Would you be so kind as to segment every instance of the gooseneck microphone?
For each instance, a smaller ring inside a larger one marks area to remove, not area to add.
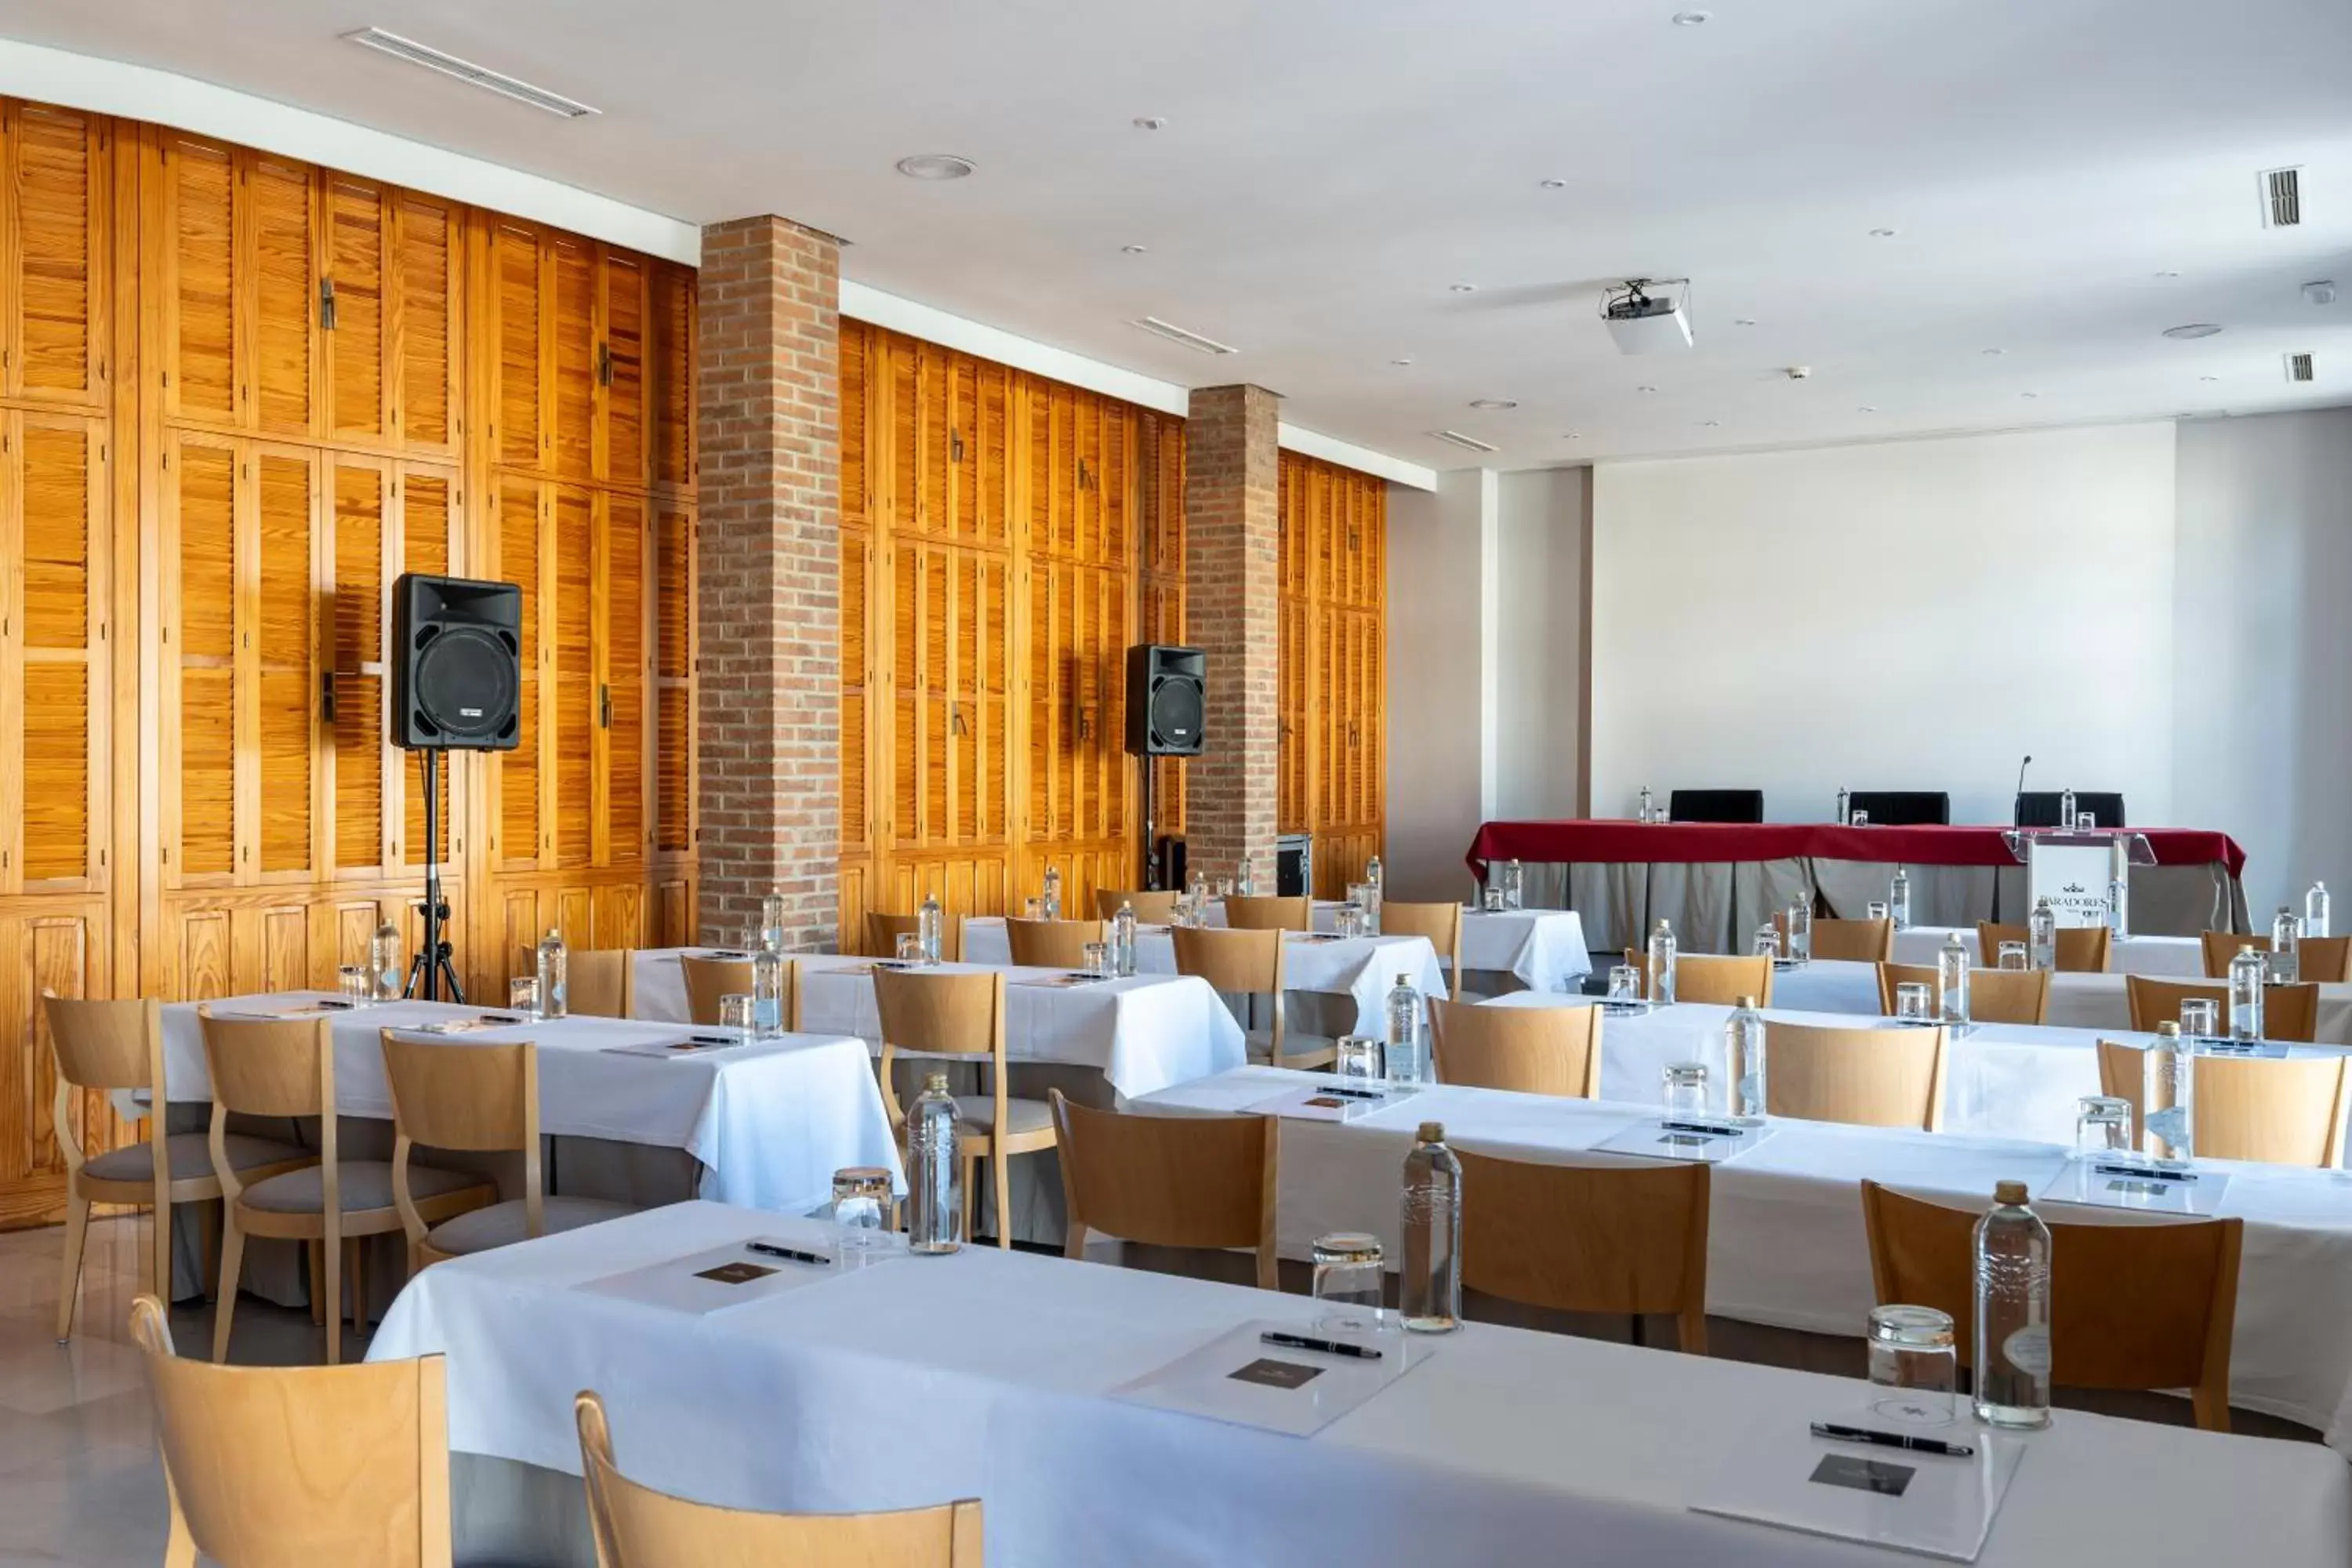
[[[2033,759],[2029,753],[2022,756],[2017,784],[2016,795],[2018,805],[2021,808],[2021,799],[2026,770]]]

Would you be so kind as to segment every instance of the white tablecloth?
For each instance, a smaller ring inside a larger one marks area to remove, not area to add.
[[[2073,1145],[2079,1099],[2100,1093],[2095,1046],[2101,1038],[2139,1043],[2152,1037],[2121,1028],[2096,1029],[1984,1024],[1948,1046],[1945,1131]],[[1643,1015],[1607,1017],[1602,1023],[1601,1098],[1633,1104],[1656,1104],[1661,1100],[1664,1068],[1672,1064],[1695,1060],[1709,1065],[1709,1096],[1720,1109],[1725,1092],[1724,1030],[1731,1007],[1684,1002]],[[1776,1005],[1764,1014],[1771,1021],[1853,1028],[1864,1021],[1852,1013],[1815,1012]],[[1486,1005],[1501,1006],[1590,1005],[1591,999],[1516,993]],[[2342,1054],[2343,1047],[2294,1046],[2288,1055]],[[1868,965],[1811,965],[1809,969],[1841,967],[1867,971]]]
[[[1874,965],[1857,962],[1819,961],[1775,973],[1772,996],[1776,1006],[1806,1011],[1882,1016]],[[2046,1020],[2053,1026],[2115,1033],[2128,1030],[2130,1022],[2126,974],[2120,973],[2053,973]],[[2322,1044],[2352,1045],[2352,984],[2331,983],[2320,986],[2315,1038]]]
[[[450,1048],[527,1038],[538,1044],[541,1131],[685,1149],[704,1167],[703,1194],[751,1206],[800,1214],[830,1201],[833,1172],[852,1165],[900,1165],[865,1044],[843,1031],[790,1036],[752,1045],[667,1059],[618,1052],[614,1047],[677,1040],[687,1032],[674,1026],[577,1016],[443,1037]],[[337,1014],[333,1018],[337,1099],[343,1115],[386,1120],[392,1115],[378,1031],[481,1015],[480,1007],[401,1001]],[[212,1094],[194,1004],[163,1007],[166,1094],[173,1100],[205,1100]],[[280,1005],[320,994],[227,998],[209,1005],[218,1013]]]
[[[1526,910],[1501,912],[1465,910],[1463,921],[1461,966],[1472,974],[1489,973],[1509,974],[1528,990],[1543,992],[1569,991],[1591,967],[1580,918],[1571,910]]]
[[[1709,1311],[1741,1321],[1857,1338],[1874,1297],[1857,1184],[1865,1177],[1967,1205],[1985,1205],[1997,1180],[2021,1178],[2036,1193],[2063,1167],[2067,1150],[2033,1142],[1782,1121],[1772,1136],[1712,1173],[1708,1292]],[[2352,1451],[2352,1179],[2338,1172],[2209,1162],[2231,1174],[2220,1210],[2247,1219],[2232,1361],[2232,1400],[2328,1432],[2338,1447]],[[1305,1258],[1316,1235],[1351,1228],[1380,1235],[1395,1258],[1399,1174],[1419,1121],[1442,1121],[1450,1142],[1483,1152],[1585,1163],[1626,1163],[1624,1156],[1581,1153],[1639,1120],[1642,1107],[1440,1086],[1349,1124],[1283,1122],[1278,1226],[1284,1256]],[[1155,1096],[1151,1105],[1235,1111],[1308,1076],[1255,1068]],[[2119,1211],[2055,1205],[2047,1210],[2071,1220],[2138,1220]]]
[[[1109,1392],[1255,1318],[1311,1321],[1307,1299],[990,1248],[883,1264],[698,1318],[568,1287],[760,1234],[821,1235],[818,1226],[707,1205],[686,1205],[438,1266],[410,1285],[372,1343],[371,1359],[446,1353],[452,1447],[577,1473],[572,1395],[593,1386],[611,1410],[620,1465],[635,1479],[719,1505],[813,1510],[873,1510],[983,1498],[988,1562],[1012,1568],[1319,1567],[1546,1563],[1789,1565],[1887,1563],[1871,1549],[1688,1511],[1718,1468],[1736,1462],[1759,1422],[1785,1423],[1794,1443],[1810,1417],[1852,1406],[1862,1386],[1843,1379],[1476,1324],[1431,1347],[1428,1360],[1310,1438],[1297,1439],[1115,1401]],[[1979,1560],[1990,1568],[2073,1563],[2224,1563],[2242,1559],[2255,1525],[2264,1564],[2342,1564],[2352,1532],[2352,1472],[2326,1450],[2066,1412],[2035,1436]]]
[[[2177,936],[2128,936],[2111,944],[2108,972],[2179,979],[2203,979],[2202,942],[2199,938]],[[1914,926],[1893,933],[1892,961],[1908,964],[1933,965],[1944,942],[1956,927]],[[1975,927],[1958,928],[1974,963],[1982,965]]]

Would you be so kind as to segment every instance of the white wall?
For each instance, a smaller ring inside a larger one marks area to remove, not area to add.
[[[1505,819],[1561,818],[1581,816],[1583,709],[1588,689],[1585,641],[1590,468],[1519,471],[1500,477],[1498,511],[1497,682],[1496,816]]]
[[[1629,815],[1639,787],[1762,787],[1768,819],[1824,820],[1839,786],[1949,790],[1955,821],[2007,822],[2020,753],[2033,752],[2032,785],[2122,790],[2135,822],[2174,822],[2175,428],[2161,423],[1598,466],[1592,488],[1591,808],[1596,815]]]
[[[2243,884],[2258,930],[2280,902],[2301,910],[2301,892],[2318,877],[2338,900],[2352,899],[2352,408],[2242,418],[2183,422],[2178,434],[2179,558],[2172,664],[2179,718],[2174,770],[2175,815],[2183,825],[2221,827],[2238,839],[2250,857]],[[2339,931],[2352,921],[2352,901],[2334,916]]]
[[[1481,822],[1493,815],[1495,666],[1498,627],[1487,611],[1496,589],[1496,475],[1490,470],[1443,472],[1432,494],[1391,488],[1387,534],[1386,884],[1391,895],[1407,900],[1465,896],[1470,882],[1463,858]]]

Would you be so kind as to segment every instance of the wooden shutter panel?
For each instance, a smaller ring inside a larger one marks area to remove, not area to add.
[[[258,703],[259,868],[263,874],[306,872],[313,868],[313,769],[319,745],[314,722],[319,687],[315,659],[318,621],[314,542],[318,531],[317,472],[311,454],[266,447],[254,458],[257,584],[253,644]]]
[[[693,379],[696,278],[692,269],[658,262],[652,268],[648,402],[653,426],[651,439],[654,482],[669,487],[694,483],[695,403]]]
[[[374,868],[384,862],[384,605],[387,588],[383,574],[387,473],[376,465],[345,458],[335,462],[332,478],[334,574],[331,656],[335,675],[334,764],[335,865],[338,869]]]
[[[241,388],[248,381],[261,429],[277,434],[310,435],[315,427],[312,348],[320,271],[314,247],[312,214],[316,182],[310,169],[255,157],[245,184],[255,245],[254,366],[249,377],[240,374]]]
[[[445,471],[408,466],[401,469],[399,503],[402,543],[401,571],[407,573],[449,575],[452,563],[451,543],[456,515],[454,476]],[[395,762],[402,777],[404,807],[399,841],[402,863],[413,868],[425,864],[429,847],[425,832],[425,799],[419,769],[404,754]],[[448,811],[450,771],[445,768],[438,773],[438,793],[443,837],[438,857],[446,859],[452,825]],[[387,659],[403,657],[402,650],[387,647]]]
[[[593,641],[593,612],[592,602],[593,524],[591,493],[566,486],[555,489],[552,623],[555,657],[553,689],[542,697],[554,715],[554,828],[556,864],[566,867],[587,866],[593,858],[593,733],[597,710]]]
[[[580,482],[594,479],[594,428],[595,275],[593,252],[587,242],[560,237],[552,244],[553,289],[553,471],[561,478]]]
[[[0,144],[6,148],[5,177],[13,195],[11,233],[0,237],[0,255],[9,264],[0,311],[13,310],[13,321],[0,318],[0,342],[10,345],[9,365],[0,386],[16,396],[88,406],[102,403],[108,310],[106,135],[102,118],[66,110],[11,103],[0,106]]]
[[[666,506],[658,510],[655,521],[655,849],[661,853],[679,853],[691,847],[694,705],[690,610],[694,574],[691,512]]]
[[[166,294],[165,363],[163,368],[166,415],[230,424],[238,412],[236,303],[235,162],[228,149],[166,132],[163,147],[164,228],[160,243],[172,280]]]
[[[236,502],[236,454],[230,447],[175,439],[168,444],[176,527],[166,613],[177,655],[178,852],[176,870],[180,878],[226,875],[235,871],[234,690]]]
[[[646,692],[644,565],[646,549],[646,503],[638,497],[613,493],[605,500],[605,595],[601,681],[609,692],[609,721],[604,731],[604,760],[600,770],[604,787],[607,865],[638,865],[645,855],[645,811],[642,790],[646,768],[644,713]]]
[[[540,856],[540,759],[541,706],[540,642],[541,608],[540,487],[530,480],[509,478],[499,479],[495,500],[498,549],[497,575],[521,586],[521,651],[519,709],[520,745],[499,755],[500,857],[508,862],[530,862]]]
[[[327,426],[334,437],[375,441],[386,437],[390,424],[385,362],[387,334],[384,193],[379,186],[336,174],[326,176],[327,275],[334,289],[334,330],[324,334],[328,376]]]
[[[492,402],[495,412],[497,460],[503,465],[535,470],[542,466],[543,386],[541,377],[541,273],[537,236],[530,229],[501,221],[491,233],[491,271],[497,324],[496,391]]]
[[[604,321],[602,380],[604,409],[604,458],[601,476],[615,485],[643,487],[648,479],[646,431],[646,268],[637,258],[609,252],[603,257]]]
[[[94,873],[93,830],[99,820],[98,762],[92,749],[104,729],[95,721],[94,703],[105,700],[104,663],[93,627],[103,616],[105,490],[104,426],[97,421],[21,416],[0,466],[0,510],[13,489],[16,501],[16,534],[22,549],[21,663],[21,880],[26,884],[89,879]]]

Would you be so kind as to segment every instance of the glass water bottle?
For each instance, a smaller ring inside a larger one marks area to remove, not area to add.
[[[1139,922],[1130,901],[1123,900],[1111,923],[1110,936],[1114,973],[1120,977],[1131,976],[1137,973]]]
[[[398,927],[390,921],[384,921],[375,929],[370,942],[370,970],[373,994],[379,1001],[395,1000],[401,995],[404,979],[401,969],[402,942]]]
[[[1059,921],[1062,917],[1062,879],[1057,867],[1048,866],[1044,876],[1041,917],[1047,921]]]
[[[1836,793],[1834,824],[1843,826],[1851,823],[1850,792],[1846,786],[1840,785]]]
[[[2072,832],[2075,829],[2077,816],[2076,794],[2069,787],[2062,791],[2059,810],[2059,826],[2062,831]]]
[[[1400,973],[1388,995],[1386,1004],[1387,1033],[1384,1049],[1385,1069],[1390,1081],[1419,1085],[1431,1081],[1430,1064],[1422,1028],[1423,1008],[1420,994],[1407,976]]]
[[[944,913],[936,895],[927,894],[918,911],[919,943],[925,964],[935,964],[941,962],[943,953]]]
[[[1969,1015],[1969,952],[1960,932],[1956,929],[1948,935],[1937,953],[1937,968],[1940,1015],[1946,1025],[1966,1024]]]
[[[2029,918],[2028,925],[2030,966],[2036,971],[2055,971],[2057,964],[2057,916],[2046,896],[2038,900]]]
[[[2229,1028],[2231,1038],[2239,1040],[2259,1040],[2263,1035],[2264,983],[2268,966],[2266,956],[2250,943],[2242,945],[2229,966]]]
[[[784,1033],[784,994],[785,961],[780,948],[764,942],[751,956],[754,1035],[759,1037],[770,1037]]]
[[[2161,1167],[2182,1170],[2194,1162],[2194,1051],[2175,1020],[2159,1023],[2155,1038],[2144,1052],[2141,1121],[2144,1151]]]
[[[1649,999],[1654,1005],[1672,1004],[1675,998],[1676,942],[1668,920],[1661,917],[1657,921],[1647,943],[1647,961],[1644,978]]]
[[[2125,941],[2128,935],[2128,881],[2122,875],[2112,875],[2107,885],[2105,912],[2113,944]]]
[[[2299,961],[2299,942],[2303,929],[2301,920],[2293,913],[2289,906],[2278,906],[2272,928],[2272,948],[2269,959],[2269,979],[2275,984],[2293,984],[2298,979]]]
[[[2330,933],[2330,898],[2323,881],[2315,881],[2306,894],[2304,930],[2305,936],[2326,939]]]
[[[1654,798],[1653,791],[1646,784],[1641,787],[1639,794],[1639,821],[1643,824],[1649,824],[1654,820]]]
[[[1745,1125],[1761,1125],[1768,1113],[1767,1054],[1767,1025],[1757,1009],[1757,998],[1746,994],[1738,999],[1737,1008],[1725,1026],[1727,1106],[1732,1119]]]
[[[1503,868],[1504,904],[1507,910],[1517,911],[1524,908],[1524,866],[1520,860],[1514,858],[1506,862]]]
[[[566,946],[558,931],[551,929],[538,946],[536,965],[540,997],[541,1016],[545,1019],[562,1019],[568,1014],[568,955]]]
[[[1384,875],[1381,858],[1375,854],[1368,858],[1362,879],[1374,889],[1376,910],[1380,897],[1384,890]]]
[[[772,891],[761,899],[760,928],[760,944],[782,952],[786,939],[787,906],[785,897],[779,891]]]
[[[1906,867],[1897,865],[1890,883],[1888,902],[1893,929],[1898,931],[1907,930],[1911,924],[1910,907],[1911,884]]]
[[[1801,889],[1791,899],[1785,914],[1785,954],[1791,961],[1801,963],[1809,962],[1812,915],[1812,894],[1809,889]]]
[[[908,1249],[915,1255],[939,1255],[958,1251],[962,1245],[961,1163],[958,1155],[959,1114],[944,1072],[927,1075],[924,1090],[908,1113],[907,1152]]]
[[[1414,1146],[1404,1163],[1401,1218],[1402,1258],[1400,1289],[1401,1317],[1405,1329],[1415,1333],[1453,1332],[1461,1323],[1461,1168],[1457,1158],[1444,1143],[1442,1123],[1425,1121],[1419,1127]]]
[[[2028,1205],[2026,1184],[2013,1180],[1997,1184],[1994,1205],[1975,1226],[1974,1244],[1976,1325],[1974,1415],[1992,1426],[2032,1429],[2050,1424],[2051,1347],[2050,1340],[2051,1237],[2047,1227]]]

